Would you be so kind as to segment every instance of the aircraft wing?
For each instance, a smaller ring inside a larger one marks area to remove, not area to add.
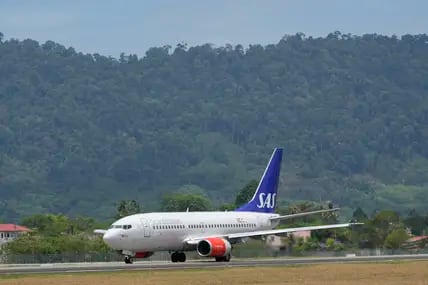
[[[307,212],[292,214],[281,216],[273,217],[269,219],[271,220],[275,220],[288,219],[300,217],[309,215],[325,213],[330,212],[337,211],[341,209],[339,208],[334,208],[332,209],[320,210]]]
[[[258,236],[271,235],[287,233],[299,231],[312,230],[330,229],[348,227],[355,225],[360,225],[363,223],[346,223],[342,224],[323,225],[317,226],[311,226],[292,228],[277,229],[269,230],[256,231],[250,232],[234,233],[222,235],[194,237],[186,239],[185,242],[188,244],[197,244],[201,240],[207,238],[220,237],[218,238],[234,239],[241,238]]]
[[[95,234],[99,234],[102,235],[108,230],[100,229],[95,229],[94,232]]]

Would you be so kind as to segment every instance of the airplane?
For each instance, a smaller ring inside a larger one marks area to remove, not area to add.
[[[232,245],[250,238],[258,238],[268,235],[277,235],[306,230],[314,230],[350,227],[358,223],[349,223],[279,229],[275,229],[281,220],[328,212],[336,211],[340,208],[335,208],[287,215],[283,216],[275,213],[276,200],[282,159],[282,148],[275,148],[266,167],[256,190],[251,200],[244,205],[232,211],[215,211],[157,212],[136,214],[124,217],[116,221],[106,230],[98,229],[93,232],[103,235],[104,242],[111,248],[123,255],[126,264],[132,264],[134,258],[148,258],[157,251],[168,251],[172,262],[186,262],[186,251],[196,251],[199,256],[215,258],[217,262],[227,262],[231,260]]]

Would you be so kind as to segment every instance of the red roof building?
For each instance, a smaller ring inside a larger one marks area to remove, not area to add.
[[[425,248],[428,244],[428,236],[426,235],[422,235],[424,236],[415,236],[410,238],[405,242],[403,243],[402,247],[407,249],[414,250],[421,249]]]
[[[27,228],[26,227],[13,224],[0,224],[0,232],[28,232],[31,230]]]
[[[21,226],[13,224],[0,224],[0,245],[12,240],[20,236],[21,234],[26,233],[31,231],[31,230],[23,226]]]
[[[410,238],[406,241],[411,242],[417,242],[428,239],[428,236],[416,236],[411,238]]]

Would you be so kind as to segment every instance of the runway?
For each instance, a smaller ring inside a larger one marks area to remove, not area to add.
[[[93,263],[75,263],[63,264],[59,263],[51,264],[8,265],[0,265],[0,275],[13,274],[67,273],[88,272],[104,272],[127,271],[158,270],[170,270],[191,269],[214,268],[239,267],[266,266],[282,266],[304,264],[337,263],[362,262],[387,261],[400,260],[428,260],[428,254],[420,254],[418,255],[400,255],[378,256],[362,256],[342,257],[284,258],[258,259],[235,259],[229,262],[217,262],[209,260],[203,261],[191,261],[183,263],[174,263],[162,261],[139,261],[132,264],[126,264],[117,262]]]

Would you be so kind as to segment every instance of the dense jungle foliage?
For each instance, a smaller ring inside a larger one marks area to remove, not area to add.
[[[385,208],[407,213],[413,209],[425,215],[428,196],[428,35],[387,36],[372,34],[357,36],[335,32],[325,37],[313,38],[300,34],[285,36],[276,44],[266,45],[212,47],[208,44],[189,48],[184,44],[150,48],[144,57],[121,54],[118,59],[97,54],[85,54],[51,41],[40,43],[33,40],[6,39],[0,34],[0,217],[10,222],[35,213],[61,213],[72,216],[81,215],[103,219],[113,217],[115,210],[115,200],[134,199],[141,203],[143,211],[158,210],[166,194],[178,191],[202,193],[211,199],[213,206],[234,202],[236,194],[250,179],[259,179],[274,147],[284,147],[284,155],[279,197],[283,203],[296,200],[332,201],[351,212],[359,206],[371,215],[376,210]]]

